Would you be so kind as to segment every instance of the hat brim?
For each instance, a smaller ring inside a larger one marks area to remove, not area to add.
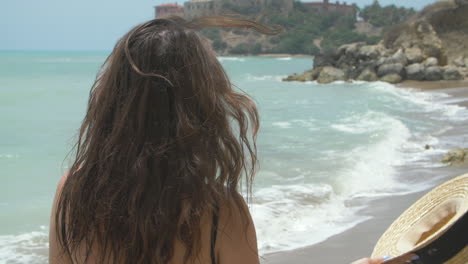
[[[423,248],[436,239],[452,226],[456,221],[468,211],[468,173],[448,181],[435,188],[425,195],[412,205],[392,223],[380,238],[375,246],[372,256],[374,258],[385,256],[397,257],[416,250]],[[468,247],[466,247],[447,263],[465,263],[468,258]],[[434,218],[440,223],[434,223],[435,230],[427,231],[427,224],[424,225],[425,222],[434,222]]]

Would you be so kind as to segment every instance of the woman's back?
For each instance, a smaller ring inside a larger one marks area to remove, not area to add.
[[[75,159],[68,175],[63,177],[58,189],[51,221],[51,262],[62,263],[66,260],[72,260],[76,263],[212,263],[212,232],[216,230],[215,259],[221,263],[258,263],[254,226],[245,203],[237,191],[241,177],[245,175],[246,189],[250,190],[256,163],[255,137],[259,126],[258,115],[255,105],[248,97],[235,91],[214,53],[195,30],[215,26],[254,28],[265,33],[275,33],[267,28],[249,21],[211,17],[188,22],[178,18],[152,20],[134,28],[120,40],[100,71],[91,91],[87,113],[80,130]],[[213,213],[219,209],[218,227],[213,230]]]
[[[258,255],[255,228],[250,215],[246,226],[241,212],[235,203],[226,201],[213,211],[203,213],[200,223],[201,235],[201,241],[200,252],[188,259],[186,263],[209,263],[213,264],[226,263],[258,263]],[[53,264],[58,263],[84,263],[87,253],[83,250],[77,254],[77,260],[71,261],[66,255],[62,254],[60,244],[56,237],[54,217],[51,218],[51,228],[49,248],[50,248],[50,256],[49,263]],[[186,251],[185,247],[181,241],[176,240],[174,247],[174,254],[168,264],[184,263]],[[88,258],[87,263],[99,263],[100,253],[99,246],[95,242],[91,247]],[[66,174],[60,181],[57,191],[59,193],[67,176]],[[247,209],[245,202],[242,211]],[[126,263],[117,261],[111,263]],[[53,215],[55,212],[55,202],[54,206]]]

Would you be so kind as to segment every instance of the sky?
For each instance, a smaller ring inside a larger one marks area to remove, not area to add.
[[[164,3],[176,2],[176,0],[54,0],[3,0],[0,12],[0,50],[111,50],[119,38],[136,25],[154,17],[154,6]],[[419,9],[437,0],[380,0],[381,5],[392,4]],[[348,3],[355,3],[361,7],[370,4],[374,0],[347,0]],[[179,0],[179,5],[184,2]]]

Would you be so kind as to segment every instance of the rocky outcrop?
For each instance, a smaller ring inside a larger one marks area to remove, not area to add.
[[[378,76],[383,76],[391,74],[396,74],[401,76],[403,74],[404,66],[403,64],[399,63],[391,63],[387,64],[384,64],[378,67]]]
[[[440,25],[433,25],[435,18],[445,18],[454,13],[461,22],[450,24],[454,28],[468,20],[468,5],[461,1],[457,1],[458,5],[452,4],[456,7],[433,11],[395,27],[387,32],[383,41],[376,45],[365,45],[361,43],[346,44],[338,48],[334,53],[317,55],[314,60],[313,75],[309,70],[303,74],[290,76],[284,81],[309,81],[316,80],[321,83],[327,83],[338,80],[383,81],[391,83],[396,83],[405,80],[428,81],[451,80],[449,81],[468,79],[468,55],[462,52],[456,57],[450,54],[454,53],[453,47],[445,48],[447,41],[442,41],[440,37],[441,32]],[[456,28],[456,34],[468,36],[468,31]],[[447,27],[444,31],[451,31]]]
[[[345,72],[340,69],[334,67],[326,66],[320,72],[320,73],[317,78],[317,82],[323,84],[331,83],[332,82],[341,80],[345,80]]]
[[[454,67],[450,67],[446,68],[443,74],[443,79],[446,80],[462,80],[463,78],[463,77],[458,69]]]
[[[377,75],[372,69],[373,68],[366,68],[360,73],[356,79],[359,81],[367,81],[369,82],[378,81],[379,79]]]
[[[452,165],[454,165],[466,163],[468,162],[468,148],[458,148],[460,149],[455,149],[451,150],[448,154],[444,156],[441,162],[444,163]]]
[[[414,63],[405,67],[406,77],[409,80],[415,80],[419,81],[424,80],[425,76],[425,68],[422,64],[418,63]]]
[[[410,47],[412,48],[407,48],[405,52],[407,58],[410,64],[411,63],[419,63],[423,61],[424,57],[422,52],[420,48],[414,47]]]
[[[392,73],[385,75],[379,79],[382,81],[394,84],[398,83],[402,81],[402,79],[401,75],[395,73]]]
[[[438,66],[430,66],[426,68],[425,75],[425,80],[432,81],[438,81],[442,79],[443,78],[443,74],[442,70],[443,69]]]

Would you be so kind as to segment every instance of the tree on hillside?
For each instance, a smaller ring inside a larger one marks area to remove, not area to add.
[[[379,0],[375,0],[372,5],[366,7],[361,10],[360,15],[366,22],[368,22],[377,27],[381,27],[388,28],[394,25],[401,23],[405,21],[410,17],[417,13],[415,11],[413,8],[396,7],[398,6],[392,5],[382,7],[378,1]]]

